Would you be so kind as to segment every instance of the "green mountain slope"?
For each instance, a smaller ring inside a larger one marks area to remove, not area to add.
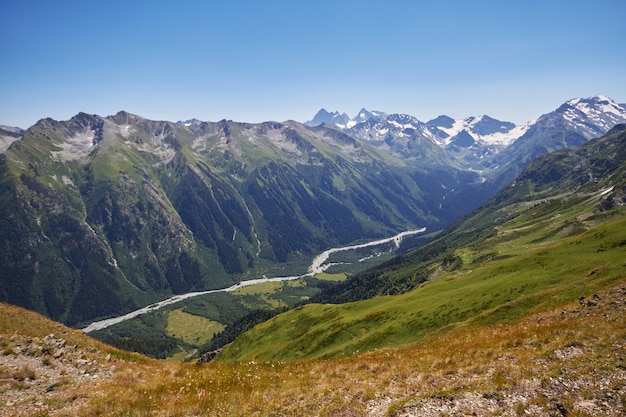
[[[246,277],[256,278],[284,266],[302,274],[298,262],[327,248],[366,239],[386,237],[414,227],[441,228],[468,210],[464,206],[444,204],[451,189],[462,189],[478,179],[475,174],[465,173],[438,162],[411,165],[328,127],[309,128],[295,122],[248,124],[227,121],[189,125],[149,120],[124,112],[108,117],[80,114],[67,121],[41,120],[0,155],[0,217],[1,237],[0,300],[20,305],[71,325],[123,313],[175,293],[229,286]]]
[[[515,182],[498,194],[479,210],[438,239],[412,253],[404,255],[385,268],[351,279],[327,296],[329,300],[344,301],[377,291],[404,290],[412,285],[418,288],[398,296],[381,296],[368,300],[338,305],[318,304],[308,305],[278,316],[242,335],[218,356],[223,360],[275,359],[284,360],[308,357],[334,357],[380,348],[401,345],[461,326],[508,322],[535,311],[568,302],[608,286],[626,275],[626,211],[623,206],[626,189],[626,130],[620,125],[604,137],[590,142],[576,150],[560,151],[534,161]]]

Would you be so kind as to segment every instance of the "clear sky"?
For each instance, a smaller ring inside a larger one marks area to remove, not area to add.
[[[0,124],[26,128],[45,116],[65,121],[81,111],[106,116],[125,110],[151,119],[176,121],[193,117],[211,122],[225,118],[244,122],[310,120],[319,109],[338,110],[354,117],[360,108],[410,114],[425,122],[443,113],[458,118],[485,114],[519,124],[551,111],[568,99],[603,94],[621,103],[626,102],[626,1],[622,0],[480,0],[272,1],[244,0],[214,1],[134,1],[4,0],[0,6]]]

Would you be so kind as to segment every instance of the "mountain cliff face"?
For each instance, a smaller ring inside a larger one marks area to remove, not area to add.
[[[405,161],[385,154],[345,134],[324,126],[309,128],[295,122],[251,124],[228,122],[179,124],[149,120],[122,112],[110,117],[81,114],[64,123],[45,118],[32,127],[0,157],[0,216],[2,223],[2,267],[0,271],[0,299],[44,313],[57,320],[73,324],[125,311],[174,293],[228,286],[250,273],[259,277],[269,266],[310,256],[330,246],[347,244],[360,239],[387,236],[412,227],[425,226],[437,229],[459,216],[465,208],[445,205],[449,190],[463,186],[461,172],[448,166],[431,164],[428,169],[408,166]]]

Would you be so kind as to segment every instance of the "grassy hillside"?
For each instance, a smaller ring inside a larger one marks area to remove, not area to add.
[[[534,311],[577,300],[580,296],[598,291],[626,276],[626,216],[616,213],[603,223],[565,239],[557,238],[552,240],[546,235],[572,232],[548,230],[521,233],[516,221],[509,224],[493,240],[499,243],[485,242],[483,247],[465,248],[455,252],[463,261],[456,270],[445,272],[414,290],[400,296],[385,296],[359,302],[337,305],[309,305],[278,316],[242,335],[218,357],[223,360],[289,360],[313,357],[336,357],[418,341],[434,332],[444,332],[455,328],[487,323],[508,323]],[[529,241],[540,241],[533,245]]]
[[[622,129],[616,129],[604,138],[590,143],[576,151],[566,150],[537,160],[510,186],[497,195],[481,210],[470,216],[441,238],[362,278],[350,279],[338,289],[340,301],[375,291],[379,293],[402,291],[411,286],[417,288],[403,295],[378,297],[355,303],[336,305],[320,304],[306,306],[279,316],[242,335],[218,357],[223,360],[288,360],[317,357],[337,357],[380,348],[399,346],[438,332],[484,323],[506,323],[534,311],[573,301],[586,292],[594,292],[626,276],[626,210],[623,205],[626,183],[626,135]]]
[[[557,306],[507,323],[457,328],[443,334],[434,334],[421,342],[340,359],[285,362],[251,361],[235,364],[213,362],[202,366],[178,362],[160,362],[114,350],[87,338],[84,334],[69,329],[22,309],[0,304],[0,416],[37,416],[60,415],[83,416],[283,416],[343,416],[508,415],[622,416],[626,410],[626,308],[626,279],[621,279],[612,287],[593,293],[581,292],[586,298],[584,303],[576,302]],[[65,346],[60,350],[50,350],[48,342]]]

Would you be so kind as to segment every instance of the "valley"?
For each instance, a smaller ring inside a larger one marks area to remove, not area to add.
[[[111,348],[87,337],[83,332],[69,329],[29,312],[0,303],[0,341],[3,351],[0,361],[0,388],[3,394],[0,415],[108,415],[302,415],[422,416],[461,413],[483,415],[551,415],[555,414],[621,416],[626,406],[626,376],[624,372],[626,349],[625,315],[626,297],[622,250],[615,275],[606,274],[607,263],[587,264],[584,279],[566,284],[582,284],[563,297],[558,283],[542,295],[544,302],[526,311],[527,303],[509,303],[507,308],[487,311],[461,325],[445,326],[418,341],[332,359],[219,361],[201,365],[177,361],[163,362]],[[387,303],[412,301],[414,307],[429,302],[422,290],[405,296],[387,297]],[[451,290],[440,295],[437,302],[442,303],[464,294],[462,285],[449,285]],[[457,279],[444,273],[431,281],[441,289]],[[617,229],[617,224],[608,222],[605,228],[591,233]],[[597,243],[614,241],[613,237],[625,238],[622,231]],[[527,273],[537,272],[537,264],[529,263]],[[567,298],[578,298],[571,302],[562,303]]]
[[[388,139],[350,137],[349,130],[368,126],[306,126],[295,122],[252,124],[228,122],[189,124],[151,121],[123,112],[107,117],[81,114],[63,123],[44,118],[0,154],[0,223],[3,233],[1,284],[0,325],[0,415],[234,415],[407,416],[453,414],[502,415],[622,415],[626,406],[624,313],[626,274],[626,124],[617,124],[604,134],[590,137],[580,129],[610,118],[597,109],[615,108],[601,96],[584,100],[572,100],[537,122],[504,148],[478,148],[466,138],[430,140],[411,117],[393,115],[370,123],[369,133],[385,130],[378,122],[402,128]],[[500,130],[514,127],[481,117]],[[449,119],[437,120],[451,133]],[[132,351],[168,360],[160,362]],[[71,330],[60,322],[90,331]],[[483,125],[479,139],[488,137]]]
[[[245,333],[225,348],[218,358],[229,361],[287,361],[305,358],[339,358],[373,350],[402,346],[461,328],[485,324],[504,324],[518,320],[530,313],[577,301],[582,295],[596,292],[623,280],[626,275],[625,253],[626,231],[626,217],[623,209],[599,215],[585,216],[601,199],[597,193],[585,196],[560,196],[552,201],[531,201],[519,207],[503,207],[513,219],[497,226],[497,231],[484,241],[476,240],[470,245],[447,250],[448,257],[454,256],[454,262],[429,261],[430,265],[411,263],[394,271],[386,271],[386,280],[391,281],[394,276],[414,274],[423,267],[426,278],[415,289],[401,295],[377,297],[355,303],[337,304],[313,304],[282,314]],[[563,198],[579,200],[571,206],[562,202]]]
[[[2,5],[0,131],[0,417],[626,417],[626,110],[624,0],[536,2],[401,1],[192,2],[115,0],[106,2],[5,1]]]
[[[404,237],[424,232],[426,228],[402,232],[392,237],[378,240],[362,244],[329,249],[314,258],[310,267],[308,268],[309,272],[303,275],[280,277],[251,279],[242,281],[227,288],[181,294],[153,304],[143,308],[121,316],[91,323],[81,330],[87,333],[106,328],[141,315],[155,311],[167,306],[177,304],[187,299],[194,297],[221,292],[234,292],[249,286],[254,286],[266,283],[271,283],[296,280],[311,276],[315,276],[323,272],[334,265],[331,263],[327,263],[329,256],[333,253],[348,251],[369,247],[374,247],[383,245],[392,242],[395,248],[399,248]],[[372,257],[376,257],[380,256],[380,252],[376,252]]]

